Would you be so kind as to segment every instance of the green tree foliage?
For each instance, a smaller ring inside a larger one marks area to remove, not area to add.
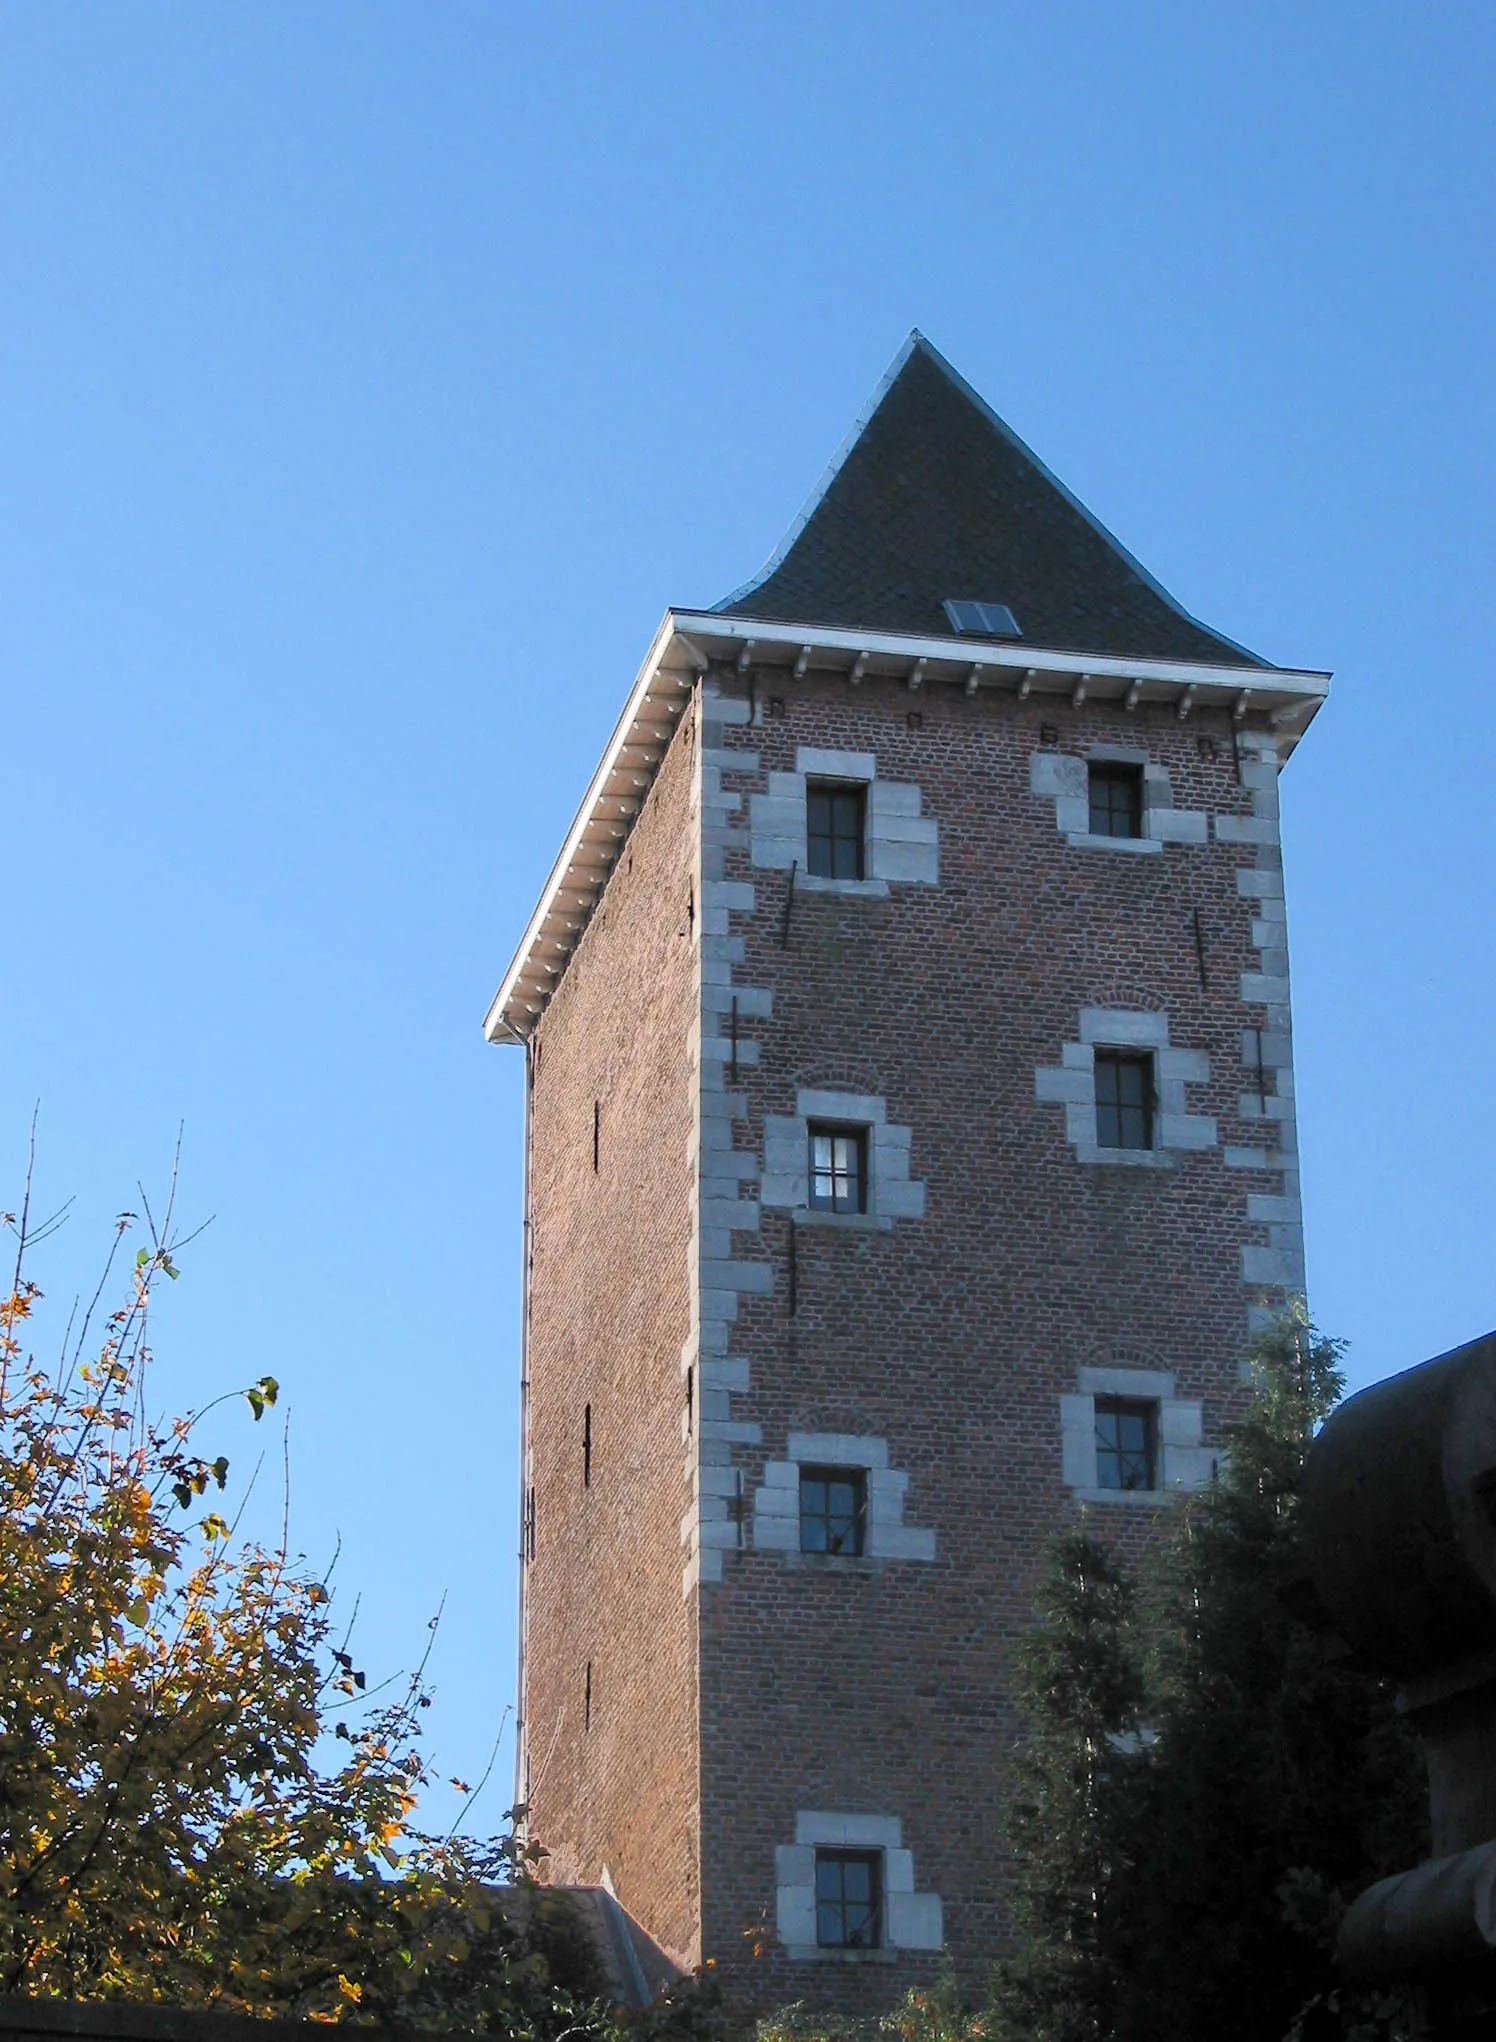
[[[1342,1391],[1337,1348],[1294,1311],[1262,1338],[1251,1356],[1255,1393],[1215,1484],[1182,1506],[1172,1531],[1144,1568],[1132,1608],[1115,1573],[1104,1592],[1101,1548],[1083,1533],[1066,1534],[1051,1551],[1035,1636],[1021,1658],[1020,1705],[1027,1727],[1011,1834],[1019,1857],[1015,1954],[999,1975],[998,2026],[1041,2042],[1171,2042],[1206,2034],[1215,2042],[1276,2042],[1292,2029],[1306,2037],[1416,2033],[1406,2010],[1338,1994],[1331,1957],[1334,1927],[1345,1904],[1374,1879],[1418,1860],[1425,1847],[1421,1762],[1382,1685],[1337,1658],[1292,1609],[1304,1573],[1297,1505],[1311,1437]],[[1094,1787],[1083,1770],[1091,1751],[1110,1752]]]
[[[1003,1976],[997,2033],[1016,2042],[1098,2042],[1112,2033],[1116,1997],[1106,1916],[1120,1871],[1112,1856],[1126,1838],[1126,1809],[1118,1800],[1131,1786],[1126,1757],[1141,1747],[1142,1680],[1133,1649],[1133,1588],[1107,1548],[1082,1526],[1065,1531],[1052,1542],[1039,1589],[1035,1626],[1015,1653],[1016,1688],[1025,1699],[1028,1733],[1016,1757],[1008,1840],[1022,1871],[1012,1899],[1015,1953]]]
[[[28,1274],[27,1220],[22,1209],[10,1294],[0,1297],[0,1990],[80,1998],[131,1998],[257,2014],[478,2029],[517,2036],[605,2035],[614,2018],[559,1977],[545,1899],[527,1880],[538,1851],[510,1833],[489,1841],[423,1835],[412,1824],[429,1768],[418,1733],[427,1698],[420,1674],[378,1699],[333,1631],[328,1588],[287,1554],[238,1541],[222,1512],[229,1462],[200,1444],[202,1417],[157,1425],[146,1415],[151,1294],[177,1273],[168,1220],[120,1272],[120,1249],[137,1222],[122,1215],[112,1260],[126,1296],[95,1332],[85,1311],[50,1367],[29,1352],[40,1293]],[[699,2027],[690,1991],[634,2025],[645,2036]],[[276,1401],[268,1375],[243,1393],[255,1421]]]

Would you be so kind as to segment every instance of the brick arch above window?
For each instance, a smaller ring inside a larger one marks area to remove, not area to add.
[[[790,1082],[799,1090],[826,1091],[831,1090],[866,1096],[878,1096],[885,1074],[868,1061],[849,1057],[830,1058],[800,1067],[789,1073]]]

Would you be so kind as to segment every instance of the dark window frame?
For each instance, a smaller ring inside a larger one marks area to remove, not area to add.
[[[878,1949],[884,1946],[884,1853],[880,1850],[817,1847],[814,1854],[814,1886],[817,1946],[826,1949]],[[854,1890],[849,1896],[849,1873],[865,1874],[865,1878],[853,1878],[850,1883]],[[865,1884],[865,1897],[859,1889]]]
[[[869,1129],[864,1125],[816,1119],[807,1122],[807,1201],[810,1211],[845,1214],[866,1214],[869,1210]],[[829,1154],[825,1164],[817,1163],[817,1142],[829,1143]],[[818,1192],[818,1181],[827,1188]]]
[[[806,871],[808,876],[843,881],[861,881],[866,877],[867,783],[811,778],[806,782],[806,828],[807,846]]]
[[[1160,1412],[1157,1400],[1098,1395],[1094,1401],[1094,1429],[1097,1459],[1097,1487],[1114,1493],[1156,1493],[1160,1487]],[[1110,1437],[1103,1439],[1103,1421],[1111,1421]],[[1115,1480],[1104,1479],[1104,1473],[1115,1473]],[[1140,1434],[1127,1430],[1130,1425],[1140,1429]]]
[[[1153,1051],[1100,1045],[1094,1051],[1093,1070],[1098,1146],[1115,1151],[1152,1152],[1157,1141],[1157,1091]]]
[[[1110,760],[1088,761],[1088,830],[1090,835],[1126,839],[1140,839],[1144,834],[1145,794],[1143,769],[1140,765]]]
[[[805,1464],[798,1469],[800,1552],[830,1557],[861,1558],[867,1555],[868,1494],[867,1469],[845,1465]],[[807,1508],[807,1488],[822,1488],[824,1495],[808,1499],[817,1507]],[[832,1496],[835,1489],[851,1492],[845,1502]]]

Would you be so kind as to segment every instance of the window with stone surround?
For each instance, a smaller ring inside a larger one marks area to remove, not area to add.
[[[862,880],[865,875],[866,791],[865,785],[807,781],[806,820],[807,869],[811,876],[839,880]]]
[[[867,1128],[808,1122],[808,1163],[809,1205],[813,1210],[843,1213],[861,1213],[867,1210]]]
[[[1141,765],[1093,760],[1088,764],[1088,822],[1090,835],[1120,838],[1138,838],[1142,837],[1143,801],[1143,770]]]
[[[823,1949],[872,1949],[882,1945],[882,1852],[819,1848],[815,1854],[816,1944]]]
[[[1094,1078],[1098,1145],[1105,1148],[1149,1150],[1153,1148],[1154,1091],[1153,1056],[1145,1051],[1097,1047],[1094,1056]]]
[[[874,1436],[790,1431],[784,1459],[769,1459],[752,1499],[751,1542],[756,1551],[781,1553],[787,1565],[831,1572],[877,1571],[884,1562],[934,1562],[937,1553],[934,1529],[904,1522],[909,1472],[890,1466],[888,1441]]]
[[[1204,811],[1176,809],[1169,772],[1142,748],[1095,741],[1070,754],[1043,745],[1030,755],[1030,792],[1052,803],[1056,826],[1069,846],[1129,856],[1158,856],[1166,844],[1203,845],[1209,841],[1209,815]]]
[[[888,1230],[900,1222],[924,1217],[925,1185],[911,1178],[912,1130],[889,1122],[884,1098],[825,1087],[797,1091],[794,1115],[765,1115],[759,1201],[764,1209],[788,1209],[796,1215],[796,1223],[866,1231]],[[835,1144],[857,1143],[855,1152]]]
[[[864,1553],[866,1539],[867,1470],[834,1466],[801,1466],[799,1473],[800,1551],[857,1558]]]
[[[766,791],[748,796],[749,851],[752,867],[796,873],[796,887],[863,898],[887,898],[892,887],[908,884],[939,884],[939,831],[936,819],[925,814],[919,786],[882,778],[873,753],[836,748],[801,746],[796,749],[794,771],[769,770]]]
[[[938,1952],[944,1943],[942,1902],[936,1893],[916,1890],[915,1856],[904,1844],[901,1820],[894,1815],[802,1809],[796,1812],[794,1842],[775,1845],[775,1922],[781,1947],[791,1960],[840,1963],[889,1962],[898,1950]]]
[[[1178,1395],[1174,1373],[1160,1369],[1098,1366],[1079,1368],[1075,1392],[1059,1398],[1062,1476],[1079,1501],[1108,1505],[1161,1504],[1171,1496],[1208,1485],[1218,1469],[1220,1452],[1203,1444],[1203,1402]]]
[[[1211,1149],[1218,1143],[1214,1117],[1190,1112],[1187,1087],[1208,1084],[1211,1064],[1205,1052],[1171,1044],[1169,1017],[1166,1013],[1086,1007],[1079,1012],[1079,1039],[1061,1044],[1059,1064],[1035,1070],[1035,1102],[1063,1107],[1066,1137],[1079,1162],[1163,1170],[1174,1168],[1185,1154]]]

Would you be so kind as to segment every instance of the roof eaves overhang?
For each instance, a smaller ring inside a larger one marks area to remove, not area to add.
[[[489,1042],[528,1041],[599,899],[698,677],[715,665],[784,671],[784,678],[834,674],[850,682],[888,678],[912,688],[959,684],[967,694],[994,688],[1025,696],[1172,706],[1182,721],[1198,708],[1224,709],[1239,723],[1249,714],[1267,715],[1286,758],[1329,692],[1326,672],[1079,653],[1021,644],[782,623],[713,613],[667,611],[484,1023]]]

